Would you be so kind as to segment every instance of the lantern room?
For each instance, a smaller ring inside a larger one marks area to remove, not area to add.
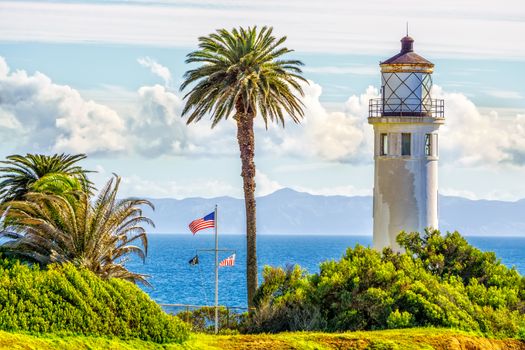
[[[401,51],[396,55],[380,63],[381,71],[381,99],[370,100],[370,116],[376,117],[383,116],[409,116],[432,117],[443,117],[443,100],[434,100],[431,98],[433,63],[414,52],[413,48],[414,40],[410,36],[406,36],[401,39]]]

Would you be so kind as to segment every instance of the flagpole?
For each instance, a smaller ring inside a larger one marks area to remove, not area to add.
[[[215,205],[215,211],[214,215],[215,223],[214,228],[215,226],[215,334],[217,334],[219,325],[218,308],[218,254],[218,212],[217,205]]]

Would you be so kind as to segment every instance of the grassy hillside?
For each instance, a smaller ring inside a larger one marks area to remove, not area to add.
[[[326,349],[393,350],[413,350],[417,349],[456,350],[465,349],[474,350],[509,349],[516,350],[525,349],[525,342],[511,339],[507,340],[488,339],[469,333],[453,330],[422,328],[413,329],[338,333],[322,333],[304,332],[274,334],[217,336],[198,334],[192,336],[190,340],[182,345],[176,344],[160,344],[138,340],[124,340],[104,338],[79,336],[45,336],[39,337],[22,334],[9,333],[0,331],[0,349],[49,350],[69,350],[96,349],[127,350],[143,349],[148,350],[201,350],[230,349],[228,350],[247,349],[260,350],[299,349],[310,350],[317,349],[322,350]]]

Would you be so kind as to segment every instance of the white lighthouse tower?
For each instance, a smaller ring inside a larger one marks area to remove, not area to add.
[[[374,150],[375,168],[374,183],[373,226],[373,247],[378,250],[389,247],[396,251],[401,250],[395,239],[400,231],[415,232],[423,232],[426,227],[438,228],[438,129],[444,122],[444,101],[432,99],[430,95],[434,64],[425,59],[413,51],[413,39],[407,35],[401,39],[401,52],[381,63],[381,98],[370,100],[368,123],[373,125],[375,137]]]

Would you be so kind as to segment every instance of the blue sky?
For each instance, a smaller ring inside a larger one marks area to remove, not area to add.
[[[183,101],[178,88],[185,69],[184,56],[195,47],[198,37],[221,27],[256,24],[272,24],[278,34],[288,36],[287,46],[295,49],[294,56],[305,63],[305,76],[311,81],[305,100],[307,115],[302,125],[288,125],[284,130],[272,126],[267,132],[259,124],[257,131],[258,192],[264,195],[284,186],[319,194],[363,195],[372,193],[373,171],[370,140],[371,128],[366,122],[367,100],[376,96],[380,79],[378,62],[398,53],[407,20],[410,24],[410,33],[415,39],[415,51],[436,63],[434,96],[446,99],[447,124],[441,132],[440,189],[441,193],[476,198],[511,200],[525,197],[523,182],[525,158],[525,47],[522,42],[525,32],[525,10],[519,1],[442,1],[434,3],[416,1],[376,2],[330,1],[322,2],[239,1],[235,0],[189,1],[83,1],[0,2],[0,156],[29,152],[86,152],[89,156],[86,167],[98,170],[95,180],[100,184],[114,172],[124,176],[124,194],[158,197],[241,195],[240,167],[232,122],[228,121],[211,131],[207,122],[186,126],[179,116]]]

